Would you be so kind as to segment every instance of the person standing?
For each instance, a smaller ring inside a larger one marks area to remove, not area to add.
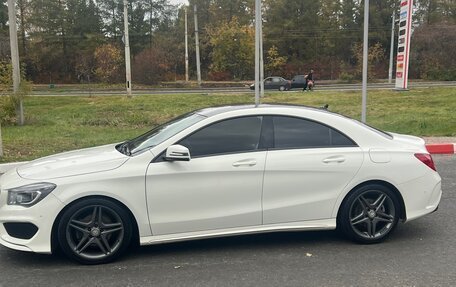
[[[313,69],[311,69],[309,75],[308,73],[305,77],[305,82],[304,86],[303,91],[306,91],[308,89],[309,91],[312,90],[314,84],[313,75]]]
[[[306,87],[307,87],[309,91],[311,91],[314,85],[313,74],[313,69],[311,69],[309,74],[307,75],[306,82]]]

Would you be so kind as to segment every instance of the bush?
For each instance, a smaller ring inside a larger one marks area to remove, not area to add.
[[[3,97],[0,97],[0,121],[1,125],[11,125],[15,123],[16,121],[16,108],[15,103],[11,96],[7,96]]]
[[[122,65],[123,61],[122,54],[120,49],[114,45],[110,44],[106,44],[101,46],[96,49],[94,54],[95,64],[95,75],[99,81],[106,83],[115,83],[121,81],[122,69]]]
[[[168,61],[169,58],[163,50],[159,48],[150,48],[144,50],[137,55],[134,59],[133,63],[132,68],[133,77],[134,81],[143,84],[155,84],[161,81],[170,80],[171,70],[172,65]]]
[[[228,81],[232,79],[232,75],[228,72],[222,72],[211,71],[208,75],[208,79],[211,81]]]

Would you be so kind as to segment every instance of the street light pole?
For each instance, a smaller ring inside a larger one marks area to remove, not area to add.
[[[263,41],[263,27],[262,18],[260,14],[260,97],[263,98],[264,96],[264,60]],[[261,12],[261,8],[260,6],[260,10]]]
[[[202,82],[201,77],[200,58],[199,38],[198,24],[197,11],[197,5],[194,5],[194,14],[195,30],[195,34],[196,52],[197,72],[198,87],[199,85],[200,87]]]
[[[261,21],[261,7],[261,0],[255,0],[255,107],[259,106],[260,102],[260,47]]]
[[[391,39],[390,53],[389,70],[389,74],[388,83],[391,84],[392,82],[393,66],[394,48],[395,24],[395,11],[393,11],[392,16],[392,20]]]
[[[185,77],[187,83],[189,80],[189,62],[188,43],[188,16],[187,7],[185,7],[185,74],[186,72]]]
[[[16,17],[15,0],[8,0],[9,29],[10,43],[11,53],[11,57],[13,72],[13,91],[16,96],[19,91],[20,85],[20,70],[19,55],[17,33]],[[18,119],[20,125],[24,125],[23,103],[21,98],[20,100],[18,110],[17,110],[19,118]]]
[[[132,97],[132,93],[131,74],[131,66],[129,38],[128,15],[128,5],[127,0],[123,0],[124,10],[124,33],[125,55],[126,77],[126,83],[127,95],[128,97]]]
[[[365,0],[364,7],[364,25],[363,48],[363,60],[362,83],[362,108],[361,119],[364,124],[366,122],[367,104],[367,88],[368,66],[368,47],[369,13],[369,0]]]

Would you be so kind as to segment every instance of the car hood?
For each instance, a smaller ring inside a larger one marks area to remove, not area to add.
[[[67,152],[35,160],[28,163],[17,168],[17,174],[23,178],[35,180],[41,180],[65,177],[100,172],[115,169],[119,167],[127,161],[130,158],[116,150],[115,144]]]

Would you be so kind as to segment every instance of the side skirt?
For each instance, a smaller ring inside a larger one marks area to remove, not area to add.
[[[192,232],[161,235],[141,237],[140,240],[140,245],[149,245],[167,243],[182,241],[212,238],[230,236],[253,234],[260,233],[277,232],[300,231],[325,230],[332,230],[336,228],[336,218],[319,220],[275,224],[254,226],[234,228],[213,230]]]

